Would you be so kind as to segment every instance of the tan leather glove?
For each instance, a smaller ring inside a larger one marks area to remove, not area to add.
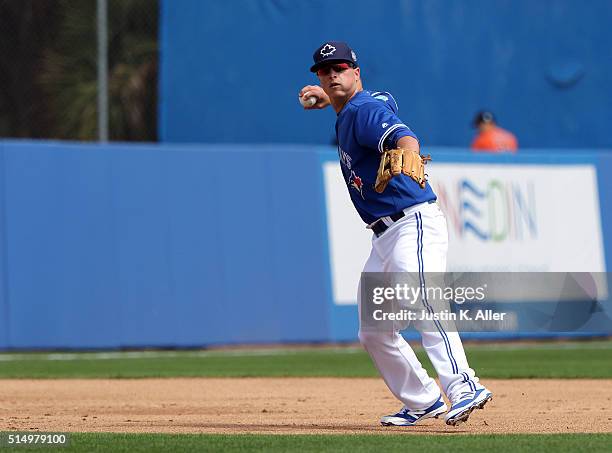
[[[393,177],[402,173],[410,177],[419,184],[420,187],[424,189],[426,184],[425,166],[427,162],[431,160],[431,155],[424,156],[412,151],[399,148],[386,151],[382,154],[374,189],[379,193],[383,192]]]

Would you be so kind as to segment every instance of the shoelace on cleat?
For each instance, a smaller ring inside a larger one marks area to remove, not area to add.
[[[473,398],[475,394],[471,391],[467,391],[460,393],[459,397],[452,403],[454,405],[463,400],[469,398]]]
[[[416,416],[424,414],[426,412],[425,410],[413,411],[412,411],[407,408],[403,408],[399,413],[399,414],[404,415]]]

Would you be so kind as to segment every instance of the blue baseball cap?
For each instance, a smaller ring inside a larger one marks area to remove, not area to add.
[[[331,62],[346,62],[351,63],[354,67],[358,67],[356,54],[345,42],[333,41],[328,41],[319,47],[313,54],[314,65],[310,69],[311,72],[316,72],[322,66]]]

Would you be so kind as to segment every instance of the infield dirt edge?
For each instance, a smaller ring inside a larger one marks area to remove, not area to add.
[[[313,434],[490,434],[610,433],[612,425],[612,379],[534,379],[506,380],[488,379],[483,382],[494,392],[494,400],[483,410],[474,411],[467,424],[449,428],[441,419],[426,420],[417,427],[381,427],[377,422],[381,415],[396,412],[401,406],[390,393],[380,378],[165,378],[161,379],[55,379],[51,380],[7,379],[1,381],[0,400],[4,402],[0,410],[0,431],[46,431],[136,433]]]

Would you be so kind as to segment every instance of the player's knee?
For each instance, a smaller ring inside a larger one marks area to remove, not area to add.
[[[386,342],[388,335],[384,335],[384,334],[380,332],[376,332],[366,331],[360,330],[358,334],[359,340],[363,347],[367,349],[369,347],[380,345]]]

